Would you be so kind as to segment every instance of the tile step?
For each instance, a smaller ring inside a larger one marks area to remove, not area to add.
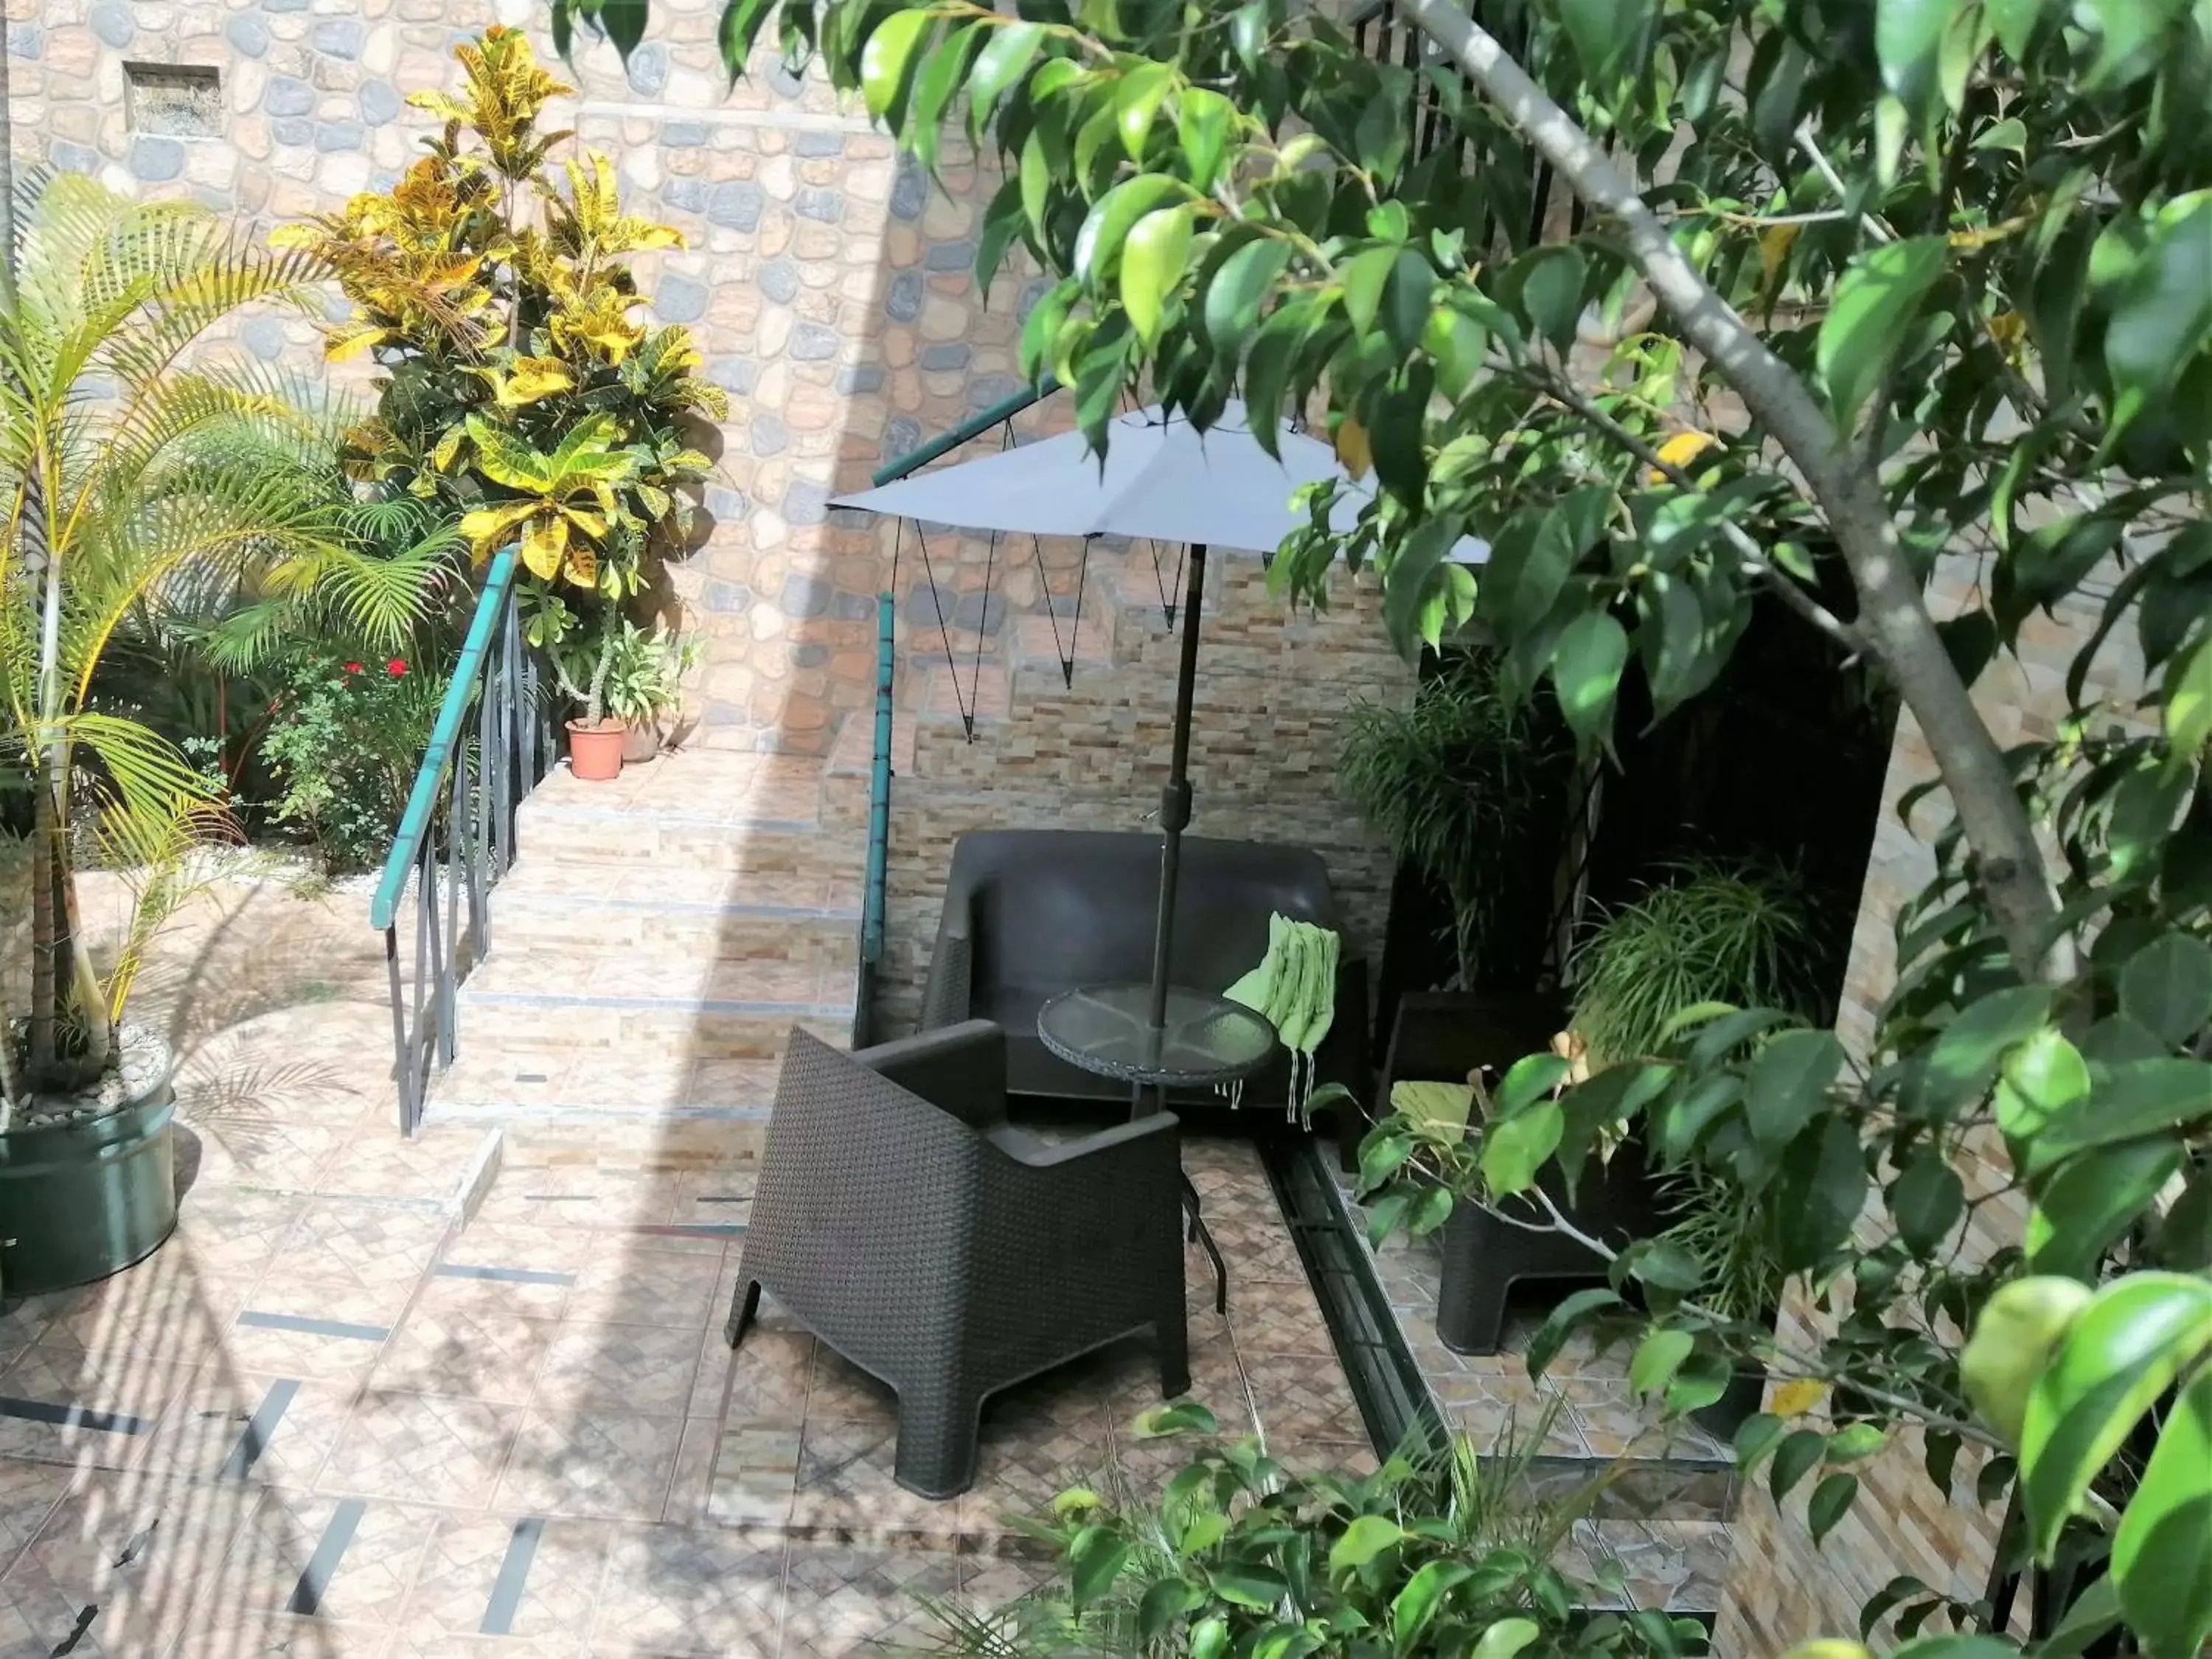
[[[611,963],[645,956],[652,965],[679,961],[702,972],[716,961],[784,961],[850,968],[857,958],[860,912],[744,904],[696,905],[665,904],[648,900],[532,893],[511,894],[502,890],[493,899],[490,926],[495,953],[537,957],[552,951],[588,964],[594,974]]]

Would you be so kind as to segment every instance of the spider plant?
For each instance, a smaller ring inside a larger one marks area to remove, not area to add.
[[[210,782],[167,738],[101,704],[94,686],[104,654],[137,618],[205,583],[249,570],[270,591],[310,592],[347,555],[334,502],[322,479],[281,459],[298,453],[313,424],[260,376],[196,351],[209,329],[247,304],[297,302],[317,268],[303,255],[270,255],[240,242],[209,212],[185,202],[136,203],[80,176],[54,175],[24,191],[17,228],[15,295],[0,308],[0,770],[14,771],[30,791],[30,1002],[18,1051],[13,1021],[0,1021],[0,1095],[12,1111],[34,1094],[81,1088],[111,1063],[114,1029],[148,927],[173,885],[150,880],[119,971],[102,979],[80,933],[72,828],[88,824],[102,860],[144,872],[176,868],[211,808]]]
[[[1784,1007],[1811,1016],[1816,997],[1809,965],[1820,951],[1810,899],[1800,878],[1777,866],[1692,859],[1670,866],[1664,878],[1632,903],[1600,918],[1581,943],[1570,965],[1574,993],[1573,1034],[1584,1046],[1591,1068],[1656,1053],[1674,1016],[1702,1002]]]
[[[1421,688],[1408,708],[1360,701],[1352,705],[1339,768],[1340,789],[1356,811],[1389,841],[1395,855],[1435,880],[1448,895],[1459,986],[1474,986],[1486,934],[1493,927],[1508,884],[1522,878],[1520,854],[1563,750],[1530,701],[1510,698],[1498,687],[1494,658],[1471,651]]]

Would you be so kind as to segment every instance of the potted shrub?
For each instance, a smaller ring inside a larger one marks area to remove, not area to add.
[[[604,782],[619,775],[625,757],[627,725],[610,712],[606,694],[625,624],[611,605],[601,611],[598,626],[585,635],[574,614],[557,596],[532,595],[534,604],[527,638],[545,649],[559,688],[577,711],[565,721],[572,772],[578,779]]]
[[[28,838],[5,913],[28,917],[0,977],[0,1279],[11,1297],[60,1288],[112,1273],[157,1248],[176,1220],[171,1049],[160,1032],[125,1019],[134,977],[153,932],[186,893],[188,861],[219,816],[213,781],[168,739],[103,703],[96,690],[101,656],[118,633],[170,593],[240,580],[298,593],[344,562],[334,501],[312,471],[295,465],[307,423],[272,404],[258,380],[207,360],[173,368],[194,338],[240,304],[292,299],[310,264],[242,250],[215,217],[185,203],[136,204],[77,175],[49,179],[19,229],[16,294],[0,308],[4,489],[16,506],[0,550],[0,793],[27,797]],[[79,900],[78,861],[88,856],[123,873],[137,899],[114,960],[95,962]]]
[[[606,712],[626,726],[623,760],[632,763],[652,760],[659,752],[665,736],[665,716],[681,703],[683,678],[697,662],[697,641],[659,629],[647,630],[625,619],[621,622],[604,693]]]
[[[1391,1011],[1382,1085],[1402,1080],[1462,1080],[1482,1066],[1503,1067],[1556,1030],[1563,1011],[1553,995],[1538,985],[1525,944],[1532,914],[1540,927],[1547,892],[1531,908],[1529,872],[1556,801],[1568,752],[1547,713],[1532,700],[1510,698],[1499,687],[1492,655],[1470,650],[1454,653],[1444,668],[1421,686],[1410,707],[1356,702],[1339,765],[1340,789],[1364,820],[1387,839],[1401,865],[1443,895],[1453,969],[1445,987],[1401,995]]]

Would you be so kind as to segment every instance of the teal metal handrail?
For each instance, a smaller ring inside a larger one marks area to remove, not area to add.
[[[518,550],[508,547],[494,555],[371,903],[370,922],[384,933],[392,1010],[396,1077],[403,1133],[412,1134],[420,1123],[432,1065],[450,1066],[457,1050],[457,989],[468,971],[489,950],[489,893],[515,857],[515,813],[521,799],[553,766],[553,735],[544,710],[538,664],[523,642],[515,587],[520,565]],[[411,889],[416,926],[412,991],[401,969],[399,922]],[[466,744],[466,722],[473,708],[477,720],[473,750]]]
[[[884,951],[890,796],[892,776],[893,694],[896,597],[887,588],[878,595],[878,664],[867,854],[863,902],[860,952],[863,975],[870,979]],[[1056,380],[1048,376],[989,407],[951,430],[886,464],[874,473],[871,483],[878,488],[897,481],[1022,412],[1057,389]],[[868,1022],[872,985],[863,982],[859,1018]]]

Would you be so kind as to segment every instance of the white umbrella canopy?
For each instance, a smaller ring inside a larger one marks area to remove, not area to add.
[[[1152,405],[1113,421],[1103,462],[1073,431],[835,499],[832,504],[975,530],[1064,537],[1109,535],[1269,554],[1308,520],[1291,505],[1297,489],[1310,483],[1334,479],[1344,487],[1331,521],[1348,531],[1371,493],[1371,486],[1352,478],[1328,446],[1284,425],[1276,434],[1281,459],[1269,456],[1252,434],[1245,405],[1231,400],[1214,426],[1200,434],[1185,417]],[[1488,556],[1486,543],[1467,537],[1450,555],[1456,562],[1480,563]]]

